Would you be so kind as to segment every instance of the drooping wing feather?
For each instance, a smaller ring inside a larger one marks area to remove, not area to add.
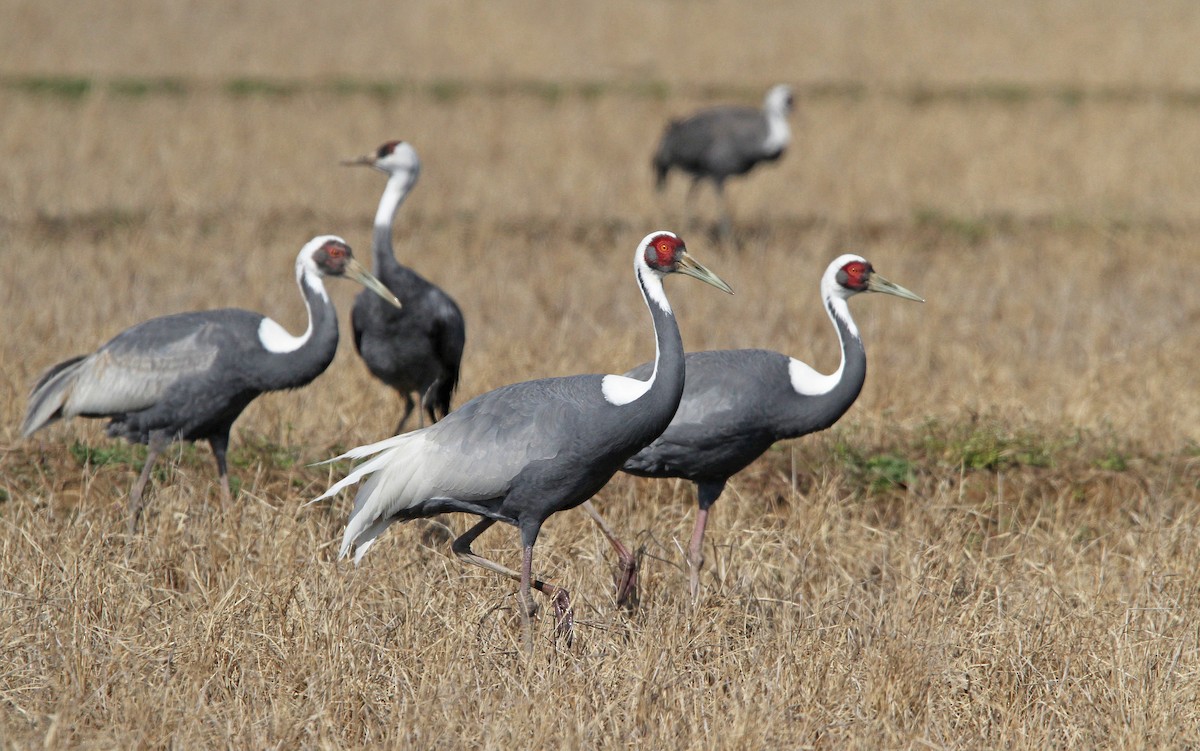
[[[154,405],[169,389],[181,380],[203,373],[212,368],[220,352],[221,341],[229,337],[228,322],[236,321],[252,332],[263,317],[240,309],[179,314],[150,320],[124,331],[91,355],[55,366],[39,382],[30,398],[30,408],[24,428],[28,434],[59,417],[116,415],[142,410]]]

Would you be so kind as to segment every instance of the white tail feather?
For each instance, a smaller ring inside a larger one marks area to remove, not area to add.
[[[348,459],[358,459],[375,454],[398,445],[406,439],[411,438],[413,434],[402,434],[378,442],[353,448],[340,455],[314,463],[309,466],[318,466]]]
[[[429,498],[437,491],[421,478],[422,457],[430,444],[418,431],[347,452],[365,455],[383,451],[358,467],[324,493],[317,500],[331,496],[371,475],[356,496],[354,508],[347,523],[338,557],[346,558],[352,545],[358,545],[355,557],[356,564],[375,538],[394,521],[396,513]]]

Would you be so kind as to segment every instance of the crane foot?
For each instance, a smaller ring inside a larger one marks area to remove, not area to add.
[[[639,582],[638,577],[640,552],[632,553],[628,557],[622,556],[619,561],[620,569],[615,577],[616,593],[616,602],[618,607],[631,611],[637,608],[639,601]]]
[[[555,636],[564,639],[569,647],[573,639],[574,616],[568,592],[559,587],[552,597],[556,620]]]

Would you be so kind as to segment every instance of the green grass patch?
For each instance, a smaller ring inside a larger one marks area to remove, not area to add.
[[[915,210],[913,219],[915,224],[920,228],[930,229],[955,236],[972,246],[981,244],[990,236],[992,229],[991,224],[987,219],[979,218],[954,216],[933,208],[926,207]]]
[[[467,87],[462,81],[449,79],[441,79],[430,83],[426,86],[425,91],[432,98],[440,102],[449,102],[457,100],[467,93]]]
[[[6,83],[7,87],[24,93],[68,99],[79,99],[91,92],[93,88],[93,82],[88,78],[68,76],[32,76],[8,79]]]
[[[112,92],[117,95],[133,98],[156,96],[171,96],[175,97],[184,96],[189,93],[189,86],[182,78],[121,78],[110,81],[107,88]]]
[[[845,471],[845,478],[856,491],[869,495],[883,495],[894,491],[906,489],[915,479],[917,474],[917,466],[915,462],[897,452],[885,451],[878,453],[870,449],[861,448],[844,441],[838,441],[834,446],[833,453]]]
[[[1040,93],[1028,85],[1003,82],[990,82],[966,86],[935,87],[918,84],[908,89],[904,95],[910,105],[917,107],[945,102],[958,103],[990,102],[1008,105],[1022,104],[1032,100]]]
[[[557,104],[567,93],[566,87],[559,83],[551,81],[540,81],[531,80],[518,82],[509,88],[512,93],[533,97],[541,100],[548,104]]]
[[[99,446],[90,446],[79,441],[73,441],[68,448],[70,454],[80,466],[102,466],[115,464],[130,465],[144,461],[144,451],[138,449],[135,445],[124,442],[115,442]]]
[[[590,81],[579,84],[576,88],[578,95],[587,100],[595,100],[607,94],[611,91],[611,85],[605,82],[597,81]]]
[[[1045,468],[1053,465],[1056,454],[1068,440],[1054,437],[1029,428],[1015,428],[997,419],[984,418],[956,424],[946,427],[935,421],[926,424],[922,439],[923,449],[930,458],[938,458],[942,464],[972,470],[996,471],[1001,469],[1021,467]]]
[[[262,436],[254,435],[247,436],[242,435],[238,445],[229,452],[229,461],[235,467],[242,469],[253,466],[264,465],[282,469],[288,469],[298,464],[300,454],[298,449],[281,445],[269,440]]]
[[[284,81],[276,79],[271,79],[242,77],[233,79],[227,82],[224,87],[225,92],[236,97],[285,97],[292,96],[300,92],[302,88],[301,84],[293,81]]]
[[[341,96],[349,96],[364,95],[383,100],[390,100],[399,96],[412,86],[400,81],[374,80],[364,80],[345,78],[340,78],[328,82],[322,85],[322,89],[331,93]]]
[[[668,99],[670,94],[670,88],[666,83],[662,81],[646,79],[634,83],[629,87],[629,92],[636,97],[664,101]]]

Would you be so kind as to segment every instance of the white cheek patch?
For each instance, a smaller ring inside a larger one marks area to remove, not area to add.
[[[258,332],[260,342],[266,350],[273,353],[282,354],[293,352],[297,350],[307,342],[311,335],[311,322],[308,330],[301,336],[293,336],[279,324],[270,318],[264,318],[261,323]]]
[[[654,382],[656,374],[656,370],[650,379],[645,381],[620,375],[606,375],[602,380],[602,392],[605,400],[615,406],[622,406],[630,403],[638,399],[648,392]]]

